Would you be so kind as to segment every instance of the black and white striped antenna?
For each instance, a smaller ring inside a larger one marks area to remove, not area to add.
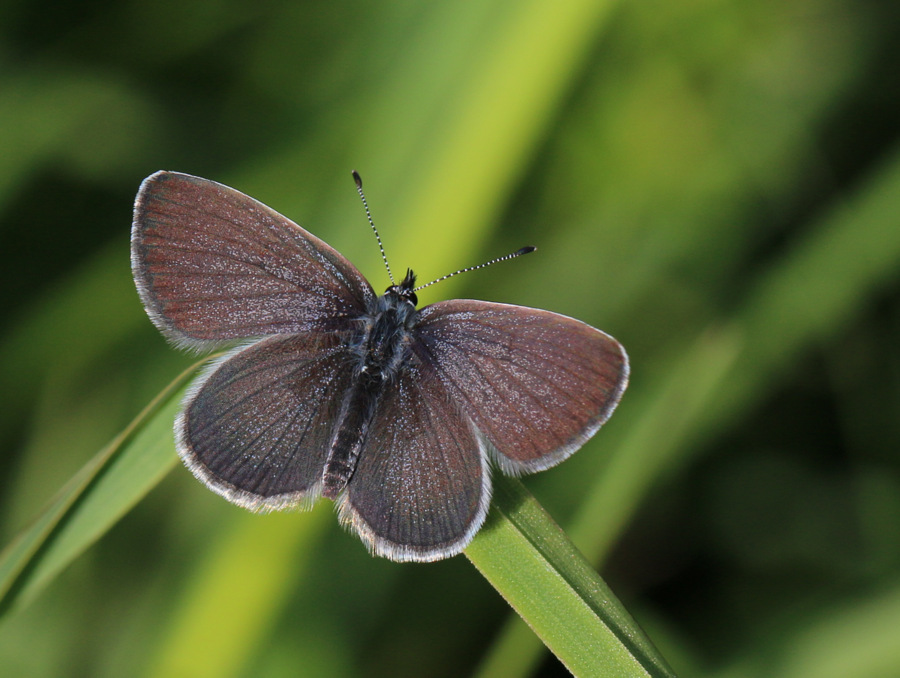
[[[518,257],[535,251],[537,247],[531,246],[526,246],[515,252],[494,259],[478,265],[460,269],[452,273],[443,276],[428,283],[415,288],[413,291],[418,291],[455,276],[463,273],[473,271],[487,267],[491,265]]]
[[[387,257],[379,234],[372,218],[363,189],[361,177],[357,171],[353,169],[352,173],[356,186],[359,195],[363,204],[367,218],[378,242],[379,249],[388,273],[392,285],[395,285]]]
[[[494,264],[515,258],[536,251],[536,246],[525,246],[515,252],[494,259],[481,264],[457,270],[418,287],[414,288],[413,292],[418,291],[460,274],[484,268]],[[353,169],[352,173],[358,193],[363,204],[367,218],[378,242],[379,249],[392,285],[396,285],[392,275],[391,271],[381,239],[371,215],[363,189],[361,177],[357,171]]]

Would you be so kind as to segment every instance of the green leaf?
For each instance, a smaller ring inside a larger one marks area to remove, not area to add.
[[[205,361],[199,362],[181,374],[148,405],[128,427],[104,448],[67,483],[34,522],[17,536],[0,554],[0,615],[6,614],[14,607],[28,601],[80,554],[100,537],[161,480],[175,463],[172,423],[181,401],[187,382]]]
[[[499,476],[496,480],[492,508],[485,525],[464,553],[574,675],[671,676],[675,674],[615,596],[565,534],[517,480]]]

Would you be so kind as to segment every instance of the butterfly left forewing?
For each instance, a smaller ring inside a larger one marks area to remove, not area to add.
[[[421,310],[417,331],[423,359],[433,362],[443,385],[488,442],[501,468],[509,474],[529,473],[551,467],[579,448],[610,417],[627,384],[629,371],[627,355],[619,343],[610,336],[582,322],[555,313],[518,306],[468,300],[454,300],[431,305]]]
[[[150,318],[165,335],[178,344],[204,348],[220,341],[316,330],[346,329],[347,322],[364,314],[375,296],[368,282],[350,262],[329,245],[274,210],[233,188],[202,178],[176,172],[160,171],[144,179],[135,203],[131,245],[132,270],[139,293]]]

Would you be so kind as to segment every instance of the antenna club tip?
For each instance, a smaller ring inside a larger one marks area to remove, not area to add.
[[[354,169],[351,173],[358,189],[362,189],[362,180],[358,172]]]
[[[516,252],[516,255],[522,255],[530,253],[536,251],[537,248],[534,246],[525,246]]]

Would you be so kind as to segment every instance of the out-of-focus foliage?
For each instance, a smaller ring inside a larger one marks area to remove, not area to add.
[[[900,673],[900,312],[900,10],[891,3],[836,0],[648,2],[527,1],[332,3],[10,2],[0,6],[0,390],[0,545],[8,541],[194,357],[171,350],[147,320],[131,283],[127,251],[132,202],[141,178],[160,168],[186,171],[230,184],[300,222],[356,262],[377,289],[388,284],[348,172],[359,169],[394,269],[412,265],[424,280],[533,243],[539,253],[435,286],[421,300],[466,296],[544,307],[574,316],[613,333],[630,350],[633,382],[611,422],[571,460],[524,482],[597,566],[678,671],[698,676],[880,676]],[[253,517],[206,491],[180,466],[31,604],[0,621],[0,665],[5,676],[528,675],[563,671],[463,557],[423,567],[374,559],[333,520],[326,501],[312,513]]]

